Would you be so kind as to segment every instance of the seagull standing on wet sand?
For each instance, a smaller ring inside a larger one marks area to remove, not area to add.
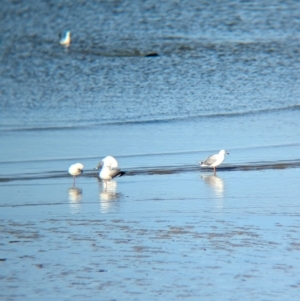
[[[99,176],[104,183],[106,183],[106,187],[107,185],[107,181],[109,181],[116,177],[122,176],[126,173],[122,171],[119,168],[117,160],[113,157],[111,156],[107,156],[99,162],[99,164],[94,168],[98,170],[101,168],[100,173],[99,171]]]
[[[69,174],[73,176],[73,186],[75,186],[75,177],[82,174],[83,172],[84,165],[80,163],[76,163],[76,164],[71,165],[68,170]]]
[[[197,162],[202,166],[200,167],[211,167],[214,169],[214,173],[216,176],[216,167],[220,165],[224,160],[225,159],[225,155],[228,154],[229,156],[229,153],[225,150],[219,150],[221,151],[217,154],[212,155],[208,157],[205,161],[201,162]]]
[[[66,31],[65,35],[60,40],[60,44],[66,47],[69,47],[71,43],[71,33],[70,31]]]

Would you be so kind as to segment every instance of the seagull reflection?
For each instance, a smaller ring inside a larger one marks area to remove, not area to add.
[[[80,202],[82,199],[82,189],[80,189],[75,187],[68,189],[69,202],[69,206],[71,210],[71,213],[76,214],[74,213],[79,213],[80,211],[81,206]]]
[[[224,196],[224,183],[223,179],[215,175],[202,175],[201,177],[204,181],[206,183],[213,188],[213,189],[215,193],[218,198],[223,198]]]
[[[116,202],[119,198],[119,194],[116,192],[117,186],[117,182],[113,180],[106,182],[101,182],[100,185],[102,185],[102,192],[101,190],[99,194],[100,202],[100,209],[101,213],[106,213],[110,211],[113,206],[116,206]]]

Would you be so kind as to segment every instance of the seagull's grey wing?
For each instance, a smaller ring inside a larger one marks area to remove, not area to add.
[[[218,155],[211,155],[213,156],[209,156],[206,160],[201,163],[209,166],[216,162],[218,158]]]
[[[110,176],[113,178],[119,175],[121,172],[119,168],[111,168],[110,171]]]

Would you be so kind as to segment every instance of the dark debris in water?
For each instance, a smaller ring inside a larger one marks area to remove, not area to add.
[[[43,268],[43,264],[35,264],[36,267],[40,269]]]
[[[156,57],[160,55],[156,52],[151,52],[153,53],[149,53],[144,56],[146,57]]]

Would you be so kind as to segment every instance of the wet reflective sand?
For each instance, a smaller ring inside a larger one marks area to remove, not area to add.
[[[48,299],[75,300],[100,298],[104,300],[151,300],[155,298],[159,300],[197,300],[204,298],[211,300],[251,300],[256,299],[263,300],[296,300],[299,295],[300,246],[299,242],[300,222],[300,204],[294,190],[299,174],[299,169],[233,172],[220,170],[217,177],[205,172],[195,171],[174,174],[125,176],[112,183],[111,187],[106,192],[94,177],[79,178],[76,188],[69,189],[70,184],[67,178],[43,180],[37,185],[28,185],[28,182],[3,185],[0,190],[8,197],[1,205],[0,215],[1,239],[1,267],[0,274],[3,289],[0,294],[2,300],[19,300],[31,295],[30,300]],[[20,201],[25,197],[29,202]]]

